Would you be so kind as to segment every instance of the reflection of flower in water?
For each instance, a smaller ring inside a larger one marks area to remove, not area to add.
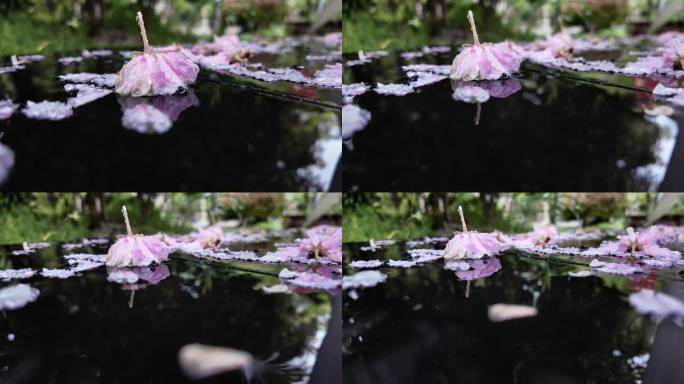
[[[119,102],[123,109],[122,124],[124,127],[141,133],[152,134],[161,134],[167,132],[185,109],[198,104],[198,100],[194,93],[190,90],[186,94],[180,95],[167,95],[151,97],[119,97]]]
[[[108,280],[111,281],[123,284],[122,288],[125,290],[130,290],[131,292],[129,303],[129,307],[132,308],[135,294],[135,291],[146,288],[150,285],[155,285],[170,276],[169,268],[166,265],[162,264],[161,265],[142,267],[135,267],[113,268],[108,271]],[[140,282],[141,279],[144,283]]]
[[[13,151],[8,147],[0,142],[0,185],[2,185],[6,180],[15,162],[15,156]]]
[[[479,279],[488,277],[499,271],[502,267],[499,259],[495,257],[485,259],[478,259],[466,261],[470,265],[470,269],[463,271],[457,271],[456,274],[459,279],[467,281],[465,296],[468,297],[470,289],[470,282]]]
[[[452,91],[453,90],[452,96],[454,100],[469,103],[477,103],[477,111],[475,119],[475,125],[479,124],[481,109],[481,103],[488,101],[490,97],[501,98],[507,97],[517,92],[521,89],[521,84],[517,78],[509,78],[509,79],[472,82],[458,81],[451,80]]]

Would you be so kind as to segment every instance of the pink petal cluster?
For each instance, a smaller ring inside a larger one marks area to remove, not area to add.
[[[119,267],[132,266],[147,266],[154,263],[160,263],[168,258],[169,248],[167,244],[163,242],[159,236],[146,236],[133,234],[129,223],[125,205],[122,209],[127,229],[128,234],[119,238],[110,248],[105,260],[107,266]]]
[[[478,259],[487,256],[493,256],[508,248],[508,246],[500,242],[495,235],[488,233],[480,233],[473,231],[468,231],[463,214],[462,207],[459,206],[459,212],[464,232],[456,233],[453,238],[449,240],[444,251],[444,259]]]
[[[299,255],[309,257],[313,256],[317,259],[322,258],[338,263],[342,262],[342,254],[341,250],[342,242],[342,233],[341,228],[328,225],[320,225],[306,231],[307,238],[301,240],[298,245]]]
[[[200,248],[217,248],[223,241],[224,233],[222,229],[219,225],[213,225],[182,237],[180,240],[182,242],[194,245]]]
[[[684,69],[684,37],[676,37],[678,38],[673,38],[665,42],[663,46],[660,50],[664,59],[670,63],[670,68],[678,70]]]
[[[173,94],[179,91],[187,89],[188,85],[195,82],[199,68],[192,60],[182,53],[179,47],[175,47],[159,49],[150,48],[148,44],[141,13],[139,11],[137,18],[143,38],[144,48],[143,53],[137,52],[133,53],[131,60],[125,64],[118,74],[115,86],[115,90],[118,94],[138,97],[143,96],[166,95]]]
[[[156,263],[160,263],[168,258],[169,250],[167,245],[161,241],[155,236],[131,235],[120,237],[111,247],[107,255],[106,262],[108,266],[122,267],[127,266],[147,266]]]
[[[480,43],[475,25],[473,16],[471,11],[468,11],[468,18],[471,28],[474,40],[474,45],[464,45],[460,53],[454,58],[450,72],[450,78],[457,80],[469,81],[480,80],[496,80],[504,77],[508,77],[519,70],[522,58],[513,45],[506,42],[495,44],[484,44]]]

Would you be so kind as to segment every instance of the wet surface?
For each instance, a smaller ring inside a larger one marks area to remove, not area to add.
[[[20,281],[40,290],[38,299],[20,309],[5,311],[0,322],[0,383],[165,383],[192,382],[181,371],[177,356],[180,348],[190,342],[233,348],[250,352],[258,361],[251,374],[253,382],[286,383],[302,382],[329,373],[340,375],[339,358],[331,360],[327,354],[336,349],[339,357],[339,341],[327,337],[332,308],[340,295],[315,290],[267,294],[261,288],[281,283],[277,274],[286,265],[215,261],[196,258],[187,254],[173,253],[167,263],[151,268],[162,279],[155,284],[143,282],[125,285],[107,281],[107,269],[103,266],[66,280],[37,276]],[[15,246],[0,246],[0,258],[3,268],[65,268],[63,255],[69,253],[106,253],[108,244],[89,246],[68,251],[58,245],[45,248],[29,255],[10,255],[11,250],[22,249]],[[238,371],[199,381],[210,383],[244,383],[246,378]],[[275,249],[270,242],[230,245],[233,250],[265,251]],[[19,281],[1,283],[3,287]]]
[[[670,383],[684,381],[684,371],[680,365],[684,328],[669,319],[658,322],[636,312],[627,301],[629,294],[643,288],[663,291],[684,301],[684,275],[681,267],[628,276],[604,275],[571,278],[570,272],[586,271],[590,258],[563,256],[531,257],[517,251],[508,251],[498,257],[502,268],[487,277],[467,282],[459,279],[454,271],[445,270],[442,260],[411,268],[382,267],[377,269],[388,275],[386,282],[370,288],[345,291],[344,304],[343,348],[344,382],[351,383],[395,382],[464,383]],[[398,243],[373,252],[359,250],[364,244],[345,244],[345,260],[408,259],[406,244]],[[532,306],[539,312],[536,316],[499,322],[489,321],[488,309],[498,303]],[[444,243],[417,247],[443,249]],[[361,270],[346,269],[347,275]]]
[[[657,102],[649,91],[659,82],[678,83],[665,77],[631,77],[621,74],[551,69],[525,61],[517,78],[521,89],[505,97],[492,97],[480,105],[453,100],[453,86],[448,79],[422,87],[405,96],[384,96],[371,91],[354,98],[353,103],[372,113],[369,124],[345,142],[343,172],[346,190],[376,191],[385,190],[415,191],[420,190],[520,190],[627,191],[680,190],[684,185],[681,175],[684,164],[684,152],[679,127],[684,120],[684,110],[676,108],[671,116],[648,116],[644,111],[666,102]],[[401,66],[420,63],[450,65],[455,53],[451,51],[407,60],[396,51],[363,65],[345,66],[344,84],[362,82],[374,86],[378,83],[410,83]],[[594,60],[613,60],[620,66],[635,59],[626,48],[618,51],[588,52],[576,56]],[[345,60],[356,59],[355,55],[346,55]],[[475,124],[479,111],[479,125]]]
[[[0,75],[0,99],[9,98],[22,105],[9,120],[0,121],[1,141],[15,153],[14,165],[1,188],[8,190],[56,190],[69,191],[92,190],[221,190],[242,191],[265,190],[274,191],[341,190],[341,180],[336,170],[341,156],[340,115],[341,96],[339,89],[279,81],[269,83],[202,69],[192,90],[194,94],[149,98],[142,98],[157,106],[172,104],[173,126],[162,134],[147,134],[124,128],[121,122],[124,108],[132,106],[130,99],[111,94],[74,109],[74,115],[62,121],[29,120],[21,111],[27,101],[65,101],[69,95],[57,75],[69,73],[116,73],[125,62],[119,50],[110,56],[85,58],[80,62],[63,65],[56,59],[80,53],[66,52],[27,64],[25,69]],[[293,68],[309,74],[333,62],[307,59],[307,54],[327,52],[331,49],[313,43],[301,43],[280,54],[258,53],[249,62],[253,64],[261,63],[265,68]],[[9,66],[9,57],[0,60]]]

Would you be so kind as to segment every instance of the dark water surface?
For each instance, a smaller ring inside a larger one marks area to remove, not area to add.
[[[106,267],[102,267],[65,280],[35,276],[22,282],[41,290],[38,299],[20,309],[5,312],[0,320],[0,383],[175,383],[192,382],[181,372],[177,355],[180,348],[190,342],[245,350],[259,360],[252,376],[253,382],[284,383],[305,382],[328,372],[339,375],[339,351],[336,365],[327,355],[333,349],[340,350],[339,341],[325,337],[334,304],[339,296],[315,291],[292,293],[265,294],[261,287],[280,283],[277,274],[285,266],[250,263],[213,262],[175,253],[168,262],[154,268],[168,268],[169,276],[154,285],[137,283],[133,299],[133,307],[129,307],[132,288],[107,281]],[[65,267],[61,254],[83,252],[106,253],[108,245],[66,252],[57,245],[28,256],[9,255],[9,250],[18,248],[5,246],[0,249],[3,268]],[[245,383],[242,373],[233,372],[198,382],[217,383]],[[231,246],[231,249],[269,250],[272,243]],[[6,337],[10,333],[15,335],[13,342]],[[2,287],[18,282],[2,282]]]
[[[122,105],[129,101],[112,94],[75,109],[72,117],[57,122],[28,119],[18,110],[10,120],[0,122],[1,141],[15,152],[15,163],[3,190],[50,190],[71,191],[94,190],[120,191],[131,190],[189,190],[274,191],[341,190],[341,180],[336,170],[341,155],[339,89],[313,87],[280,81],[268,83],[201,70],[186,109],[181,112],[171,129],[163,134],[143,134],[122,127]],[[26,65],[26,69],[11,73],[0,74],[0,100],[9,97],[23,106],[26,101],[65,101],[67,96],[57,75],[68,73],[116,73],[125,61],[116,49],[111,57],[86,58],[80,63],[62,65],[55,59],[79,53],[68,52]],[[322,68],[325,62],[305,60],[307,53],[321,51],[321,46],[304,44],[280,55],[259,54],[251,59],[251,63],[263,63],[266,67],[279,68],[304,66],[306,72]],[[158,98],[145,98],[153,102],[163,102]],[[178,99],[182,96],[166,96]]]
[[[345,143],[343,172],[346,190],[375,191],[497,190],[536,191],[561,190],[586,191],[614,191],[681,190],[684,186],[684,144],[678,128],[684,121],[684,111],[677,108],[672,116],[647,117],[643,110],[665,102],[656,103],[650,91],[661,79],[602,73],[553,70],[525,62],[518,76],[520,90],[505,98],[492,97],[481,105],[479,125],[474,124],[478,106],[452,99],[452,86],[448,80],[423,87],[405,96],[386,96],[370,91],[354,99],[354,103],[372,114],[369,124]],[[400,66],[419,63],[449,65],[455,53],[431,55],[406,61],[396,51],[392,53],[369,64],[345,67],[344,83],[409,83]],[[621,52],[585,53],[591,60],[610,59],[633,60]],[[356,55],[347,55],[346,59],[354,59]]]
[[[372,288],[355,290],[359,297],[354,300],[346,290],[344,303],[343,350],[344,382],[349,383],[497,383],[537,384],[560,383],[624,383],[665,384],[682,382],[684,378],[681,356],[684,351],[684,329],[667,318],[659,324],[633,310],[627,300],[629,294],[641,288],[651,288],[684,299],[684,275],[679,268],[626,277],[613,275],[581,277],[569,277],[568,272],[584,270],[591,259],[552,256],[546,259],[529,257],[510,252],[499,256],[502,268],[491,276],[472,281],[466,298],[467,283],[458,279],[454,271],[444,270],[442,260],[407,269],[383,267],[379,269],[388,275],[387,281]],[[519,304],[537,307],[537,316],[499,322],[490,322],[487,312],[489,306],[496,303]],[[344,250],[346,260],[373,259],[407,259],[406,246],[402,243],[374,252],[359,251],[360,244],[346,244]],[[347,268],[346,274],[360,271]],[[443,249],[445,244],[437,244],[434,248]]]

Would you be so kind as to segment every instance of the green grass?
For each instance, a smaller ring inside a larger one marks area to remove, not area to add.
[[[362,50],[376,50],[380,49],[395,50],[409,50],[429,44],[430,38],[427,30],[425,27],[406,24],[401,25],[376,19],[373,15],[361,12],[345,17],[343,25],[343,52],[356,52]]]
[[[83,30],[66,25],[53,24],[35,20],[29,13],[19,12],[0,18],[0,34],[2,42],[0,46],[0,55],[4,56],[18,54],[46,53],[84,48],[88,46],[88,37]]]
[[[365,206],[361,206],[355,209],[345,209],[343,215],[343,242],[353,242],[368,241],[371,239],[390,239],[401,240],[421,238],[433,233],[427,220],[419,216],[415,215],[407,219],[376,207]]]
[[[0,244],[17,244],[26,241],[32,242],[43,241],[70,241],[87,236],[90,232],[87,228],[87,223],[77,217],[72,216],[65,219],[61,219],[54,217],[49,217],[39,213],[27,205],[21,205],[8,210],[3,210],[0,215]]]

